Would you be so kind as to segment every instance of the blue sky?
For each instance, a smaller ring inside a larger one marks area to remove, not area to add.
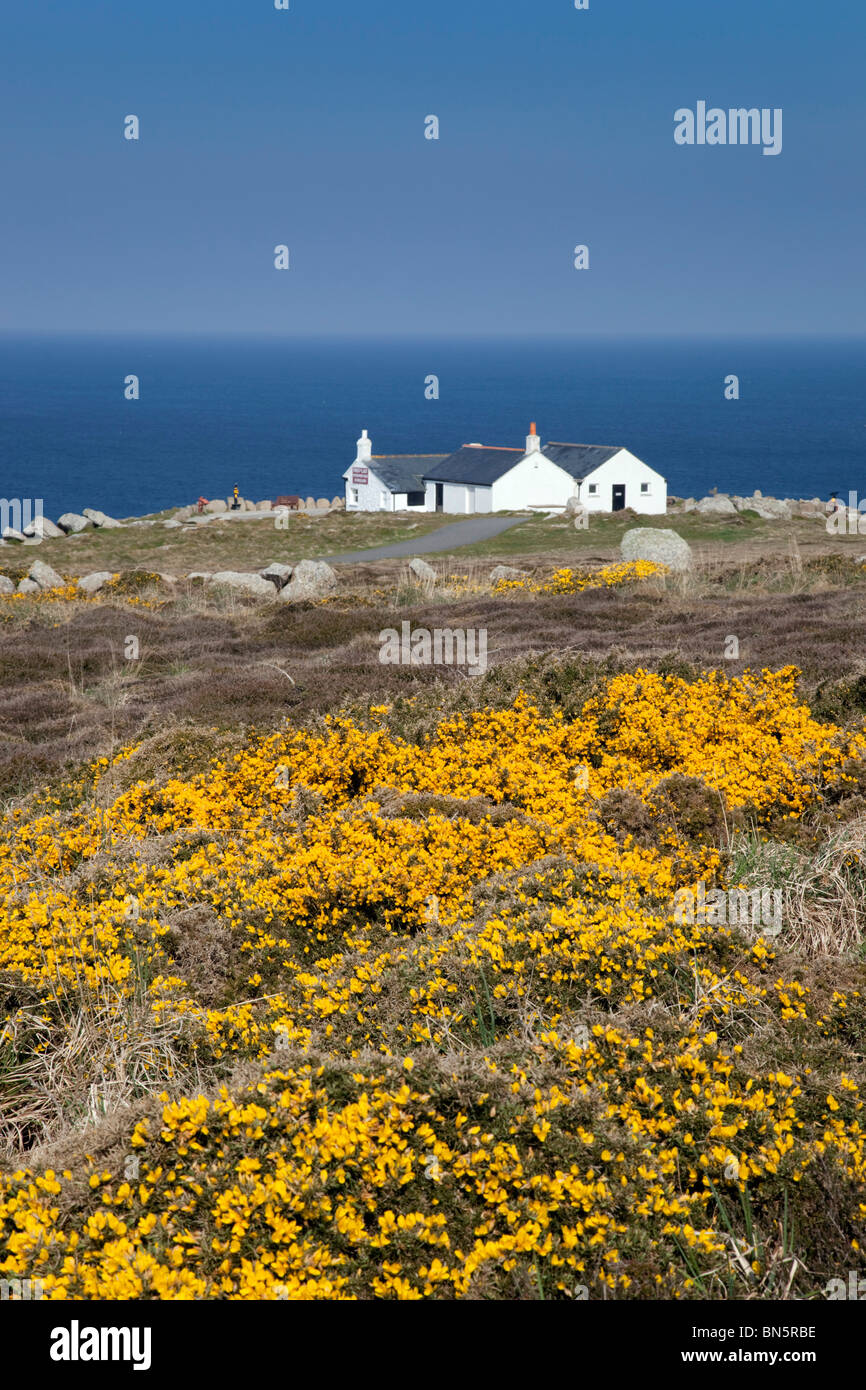
[[[569,0],[292,0],[289,12],[275,11],[272,0],[88,0],[84,3],[5,4],[0,21],[3,82],[0,88],[0,326],[1,330],[320,334],[850,334],[864,330],[863,273],[866,9],[847,0],[730,0],[712,5],[691,0],[595,0],[582,12]],[[767,158],[755,147],[677,147],[673,112],[701,101],[720,106],[783,108],[783,153]],[[273,247],[290,245],[291,270],[273,269]],[[590,270],[573,270],[572,247],[590,246]],[[141,140],[123,140],[123,119],[140,116]],[[424,117],[439,117],[440,140],[424,140]]]

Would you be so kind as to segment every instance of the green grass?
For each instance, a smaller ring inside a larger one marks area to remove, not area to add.
[[[165,530],[159,523],[151,527],[86,531],[77,536],[46,540],[37,547],[7,546],[0,560],[0,572],[40,558],[66,576],[101,570],[123,571],[141,567],[181,575],[193,570],[258,569],[273,561],[289,563],[304,559],[381,546],[428,534],[455,518],[436,513],[417,518],[380,513],[350,514],[335,512],[314,520],[291,514],[286,529],[278,529],[270,520],[214,521],[202,527]]]
[[[591,515],[587,528],[581,529],[563,517],[533,516],[525,522],[493,538],[461,549],[461,555],[507,560],[544,554],[565,562],[618,555],[623,533],[635,527],[672,529],[692,545],[701,546],[723,543],[751,546],[756,549],[787,550],[792,543],[809,548],[817,544],[826,549],[831,539],[817,520],[797,519],[787,522],[762,520],[754,512],[738,514],[734,517],[706,516],[695,512],[640,516],[630,513]],[[863,537],[833,537],[833,549],[841,553],[846,546],[864,548]]]
[[[735,834],[731,847],[730,882],[756,885],[768,889],[785,887],[788,883],[801,869],[803,856],[791,845],[765,838],[753,828]]]
[[[554,551],[558,554],[569,552],[577,558],[618,549],[624,532],[637,526],[674,529],[687,540],[702,542],[746,539],[776,523],[751,523],[747,521],[697,517],[687,513],[668,516],[600,515],[591,517],[586,528],[576,528],[571,520],[559,517],[533,516],[526,522],[489,540],[468,547],[461,553],[493,557],[528,555]]]

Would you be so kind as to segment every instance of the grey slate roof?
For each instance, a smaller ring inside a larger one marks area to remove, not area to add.
[[[582,444],[549,443],[542,448],[542,453],[574,478],[579,481],[618,453],[623,446],[598,446]]]
[[[413,491],[425,491],[424,477],[429,475],[430,468],[439,464],[445,455],[426,455],[373,456],[368,467],[392,493],[401,493]]]
[[[525,454],[522,448],[464,445],[452,454],[400,455],[373,456],[368,467],[392,493],[424,491],[426,480],[482,486],[489,486],[511,469]],[[549,443],[540,450],[543,455],[562,468],[576,480],[580,481],[620,451],[623,446],[604,446],[581,444]],[[350,478],[352,464],[343,476]]]
[[[524,449],[485,446],[479,447],[465,445],[436,464],[431,463],[425,467],[425,477],[434,481],[461,483],[470,485],[489,486],[513,467],[524,455]]]

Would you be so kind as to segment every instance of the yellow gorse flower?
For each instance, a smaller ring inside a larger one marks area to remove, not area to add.
[[[130,1125],[128,1149],[137,1167],[92,1168],[68,1201],[72,1175],[19,1171],[0,1175],[0,1274],[42,1278],[48,1298],[412,1299],[541,1286],[564,1295],[578,1282],[626,1292],[650,1255],[670,1297],[690,1293],[682,1252],[697,1252],[701,1269],[730,1250],[713,1194],[718,1184],[802,1179],[812,1165],[831,1165],[853,1192],[866,1177],[861,1091],[846,1071],[820,1096],[788,1056],[784,1070],[749,1070],[737,1038],[754,1011],[792,1035],[807,1021],[829,1038],[860,1001],[840,987],[821,1013],[806,986],[780,972],[766,943],[736,950],[730,929],[675,920],[676,890],[724,874],[721,856],[659,821],[655,837],[613,836],[598,806],[609,793],[629,790],[657,818],[656,791],[674,771],[702,780],[727,808],[748,807],[757,823],[781,806],[794,818],[848,776],[847,763],[866,754],[866,737],[817,722],[797,699],[795,670],[684,680],[640,670],[612,678],[574,720],[543,714],[528,701],[446,718],[418,745],[391,735],[379,706],[366,728],[346,718],[259,738],[198,776],[138,782],[96,810],[91,793],[133,750],[100,762],[62,794],[7,813],[1,850],[0,969],[19,986],[22,1002],[3,1022],[2,1044],[39,1053],[74,1029],[77,1009],[97,1021],[107,1057],[132,1057],[150,1093],[172,1086],[168,1041],[210,1068],[259,1063],[254,1079],[214,1095],[164,1093],[158,1113]],[[172,921],[195,903],[233,944],[245,986],[232,1002],[202,1002],[176,947]],[[628,1026],[632,1011],[653,1006],[653,1026]],[[588,1000],[609,1022],[581,1023]],[[460,1071],[470,1047],[483,1070]]]

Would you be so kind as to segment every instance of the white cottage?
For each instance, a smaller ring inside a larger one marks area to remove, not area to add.
[[[355,462],[343,474],[346,485],[346,511],[370,511],[427,510],[424,468],[429,465],[434,466],[445,459],[445,455],[388,455],[372,456],[372,443],[365,428],[358,442]]]
[[[469,444],[448,455],[373,456],[366,429],[359,440],[355,462],[345,471],[347,510],[414,510],[466,514],[513,510],[561,510],[574,497],[590,511],[609,512],[629,507],[642,514],[664,514],[667,503],[666,479],[621,446],[550,443],[542,447],[533,422],[523,448]]]

